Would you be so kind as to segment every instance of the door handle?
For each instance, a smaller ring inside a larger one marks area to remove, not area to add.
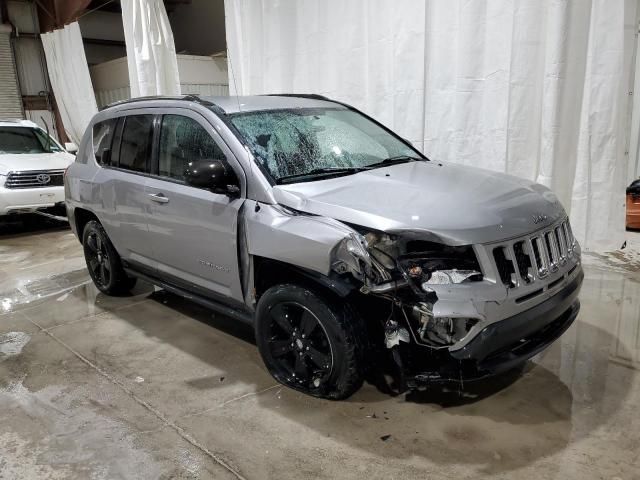
[[[168,198],[161,193],[156,193],[158,194],[148,194],[148,195],[151,199],[152,200],[158,203],[167,203],[169,202],[169,198]]]

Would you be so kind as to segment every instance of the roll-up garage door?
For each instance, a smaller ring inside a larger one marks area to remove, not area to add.
[[[10,37],[11,32],[11,28],[5,25],[0,24],[0,119],[13,118],[23,118],[23,113],[21,96],[19,91]]]

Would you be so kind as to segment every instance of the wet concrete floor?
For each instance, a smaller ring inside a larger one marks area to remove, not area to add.
[[[68,229],[54,226],[25,228],[18,224],[1,224],[0,233],[0,478],[250,478],[411,478],[640,479],[640,287],[639,256],[624,251],[610,256],[585,256],[585,279],[580,317],[562,339],[528,364],[524,371],[484,382],[390,398],[368,384],[348,401],[332,402],[310,398],[275,384],[261,363],[250,329],[146,284],[139,284],[131,297],[111,298],[98,293],[88,281],[80,246]]]

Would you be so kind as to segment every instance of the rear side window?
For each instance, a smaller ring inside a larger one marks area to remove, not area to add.
[[[153,126],[153,115],[134,115],[125,117],[125,121],[121,140],[119,156],[119,167],[138,172],[147,172],[152,148]]]
[[[96,160],[100,165],[111,165],[111,146],[117,119],[116,118],[97,123],[93,127],[92,136],[93,134],[93,149]]]
[[[215,159],[226,161],[225,155],[209,133],[194,119],[178,115],[164,115],[161,126],[159,156],[159,175],[177,180],[184,180],[184,172],[189,162],[200,160],[211,160]]]

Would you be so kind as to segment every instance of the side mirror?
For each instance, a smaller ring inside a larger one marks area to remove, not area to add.
[[[66,142],[65,145],[65,149],[67,152],[75,155],[78,151],[78,147],[75,143],[71,142]]]
[[[215,193],[225,194],[235,196],[240,192],[238,185],[237,177],[230,167],[220,160],[216,159],[205,159],[189,162],[184,173],[185,181],[188,185],[200,188],[208,189]]]

